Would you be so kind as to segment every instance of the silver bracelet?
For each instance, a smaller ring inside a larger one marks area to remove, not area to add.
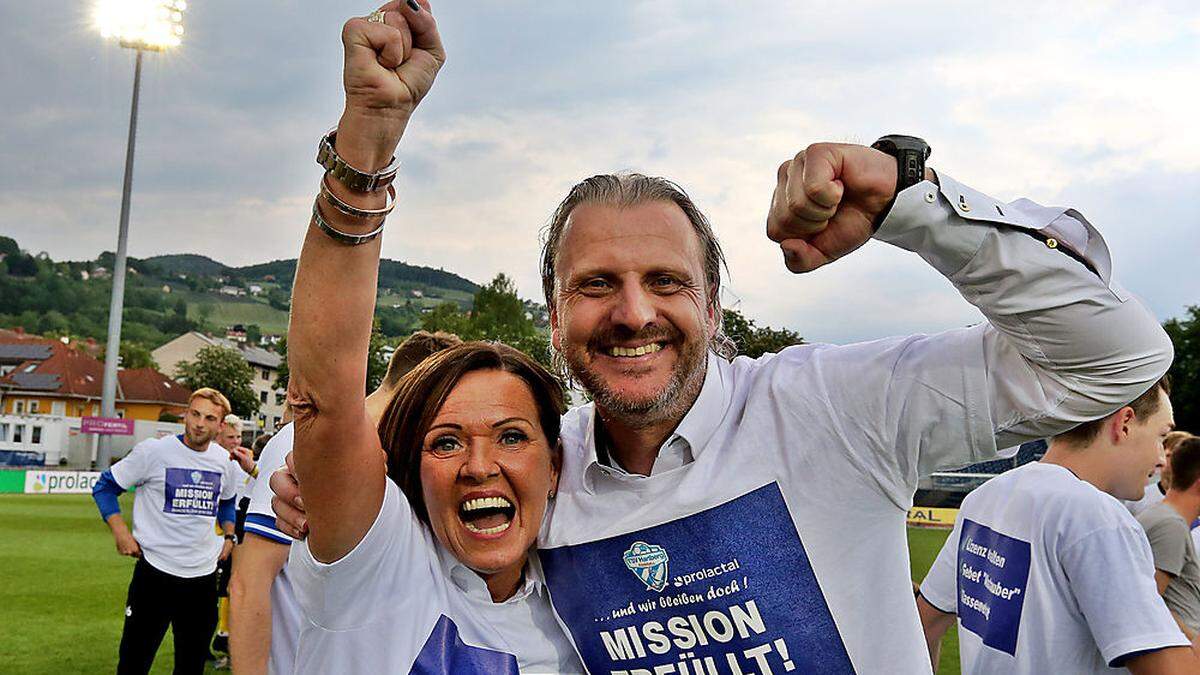
[[[336,127],[320,139],[316,162],[327,170],[330,174],[349,189],[360,192],[374,192],[389,186],[394,180],[399,167],[397,159],[393,156],[388,165],[379,171],[372,173],[364,172],[351,166],[342,159],[335,151]]]
[[[361,235],[347,233],[334,228],[325,221],[320,212],[320,198],[318,197],[314,202],[312,213],[312,222],[324,233],[337,242],[348,245],[360,245],[368,242],[379,236],[384,228],[385,220],[380,222],[378,227],[372,231]]]
[[[387,194],[387,200],[385,206],[380,209],[360,209],[349,204],[338,197],[329,189],[328,182],[329,173],[325,173],[321,180],[321,196],[332,206],[340,212],[350,217],[365,218],[386,217],[394,208],[396,204],[396,190],[394,184],[388,185],[386,190]]]

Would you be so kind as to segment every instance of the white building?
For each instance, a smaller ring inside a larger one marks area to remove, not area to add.
[[[202,348],[216,345],[236,350],[255,371],[251,384],[260,403],[257,418],[249,421],[260,432],[274,433],[282,424],[286,391],[273,386],[283,359],[280,355],[253,345],[210,336],[192,330],[172,340],[151,352],[161,371],[171,377],[178,377],[177,367],[180,362],[193,360]]]

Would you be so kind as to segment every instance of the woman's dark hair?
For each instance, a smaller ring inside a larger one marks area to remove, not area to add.
[[[528,385],[537,408],[541,428],[553,453],[557,449],[561,416],[565,411],[564,395],[561,383],[537,362],[514,348],[496,342],[468,342],[441,351],[427,358],[399,380],[397,391],[380,421],[378,433],[387,458],[387,474],[403,491],[418,518],[428,526],[429,518],[421,486],[420,465],[425,435],[451,392],[465,375],[472,372],[492,370],[506,372],[520,378]]]

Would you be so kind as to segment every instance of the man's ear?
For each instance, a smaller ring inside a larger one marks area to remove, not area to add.
[[[1111,415],[1108,422],[1105,426],[1110,438],[1110,442],[1114,445],[1120,444],[1130,435],[1132,424],[1136,422],[1136,415],[1131,406],[1125,406]]]
[[[553,348],[561,353],[562,350],[561,341],[561,331],[558,312],[556,306],[552,306],[549,310],[549,316],[551,331],[551,343]]]

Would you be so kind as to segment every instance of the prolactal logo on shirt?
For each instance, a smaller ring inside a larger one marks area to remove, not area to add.
[[[959,541],[957,565],[958,614],[962,627],[980,636],[985,645],[1015,656],[1018,635],[1031,562],[1031,547],[1029,543],[1000,533],[969,519],[964,519]]]
[[[597,541],[539,550],[554,609],[565,623],[582,658],[591,674],[740,675],[779,673],[854,673],[847,653],[778,485],[774,482],[717,506],[670,522]]]
[[[166,468],[164,512],[179,515],[192,515],[215,516],[217,511],[217,503],[221,488],[222,476],[220,472],[183,468]]]
[[[633,544],[630,549],[624,552],[623,557],[626,566],[632,572],[645,584],[648,590],[663,591],[667,584],[669,555],[661,546],[652,545],[639,541]]]

